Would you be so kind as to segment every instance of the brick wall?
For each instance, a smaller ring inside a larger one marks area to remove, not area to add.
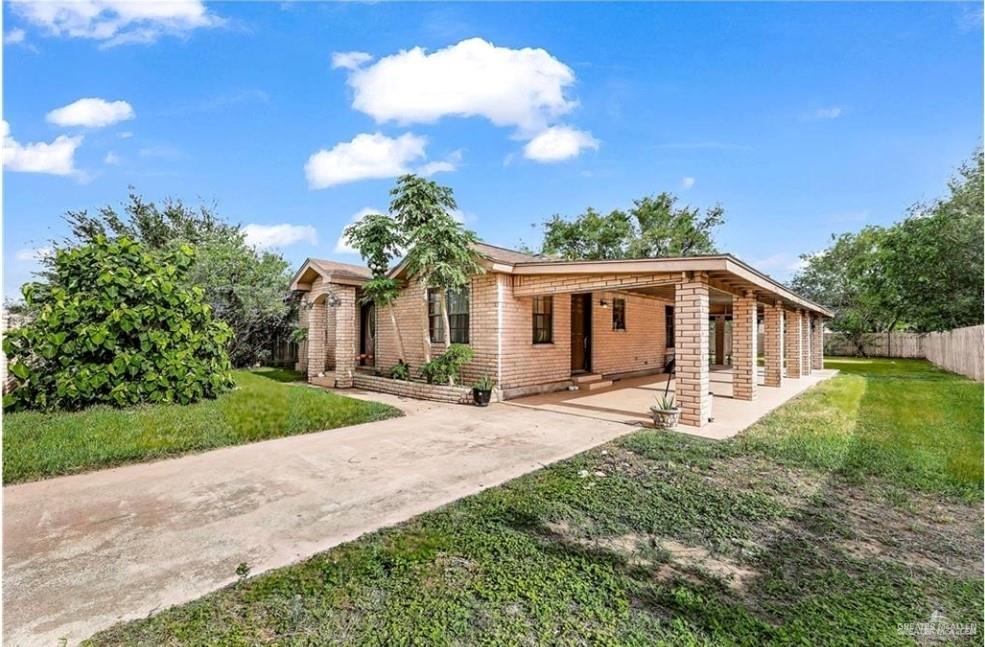
[[[704,425],[710,415],[711,401],[709,394],[709,341],[708,337],[709,295],[707,280],[702,277],[696,277],[678,285],[675,294],[675,331],[677,352],[675,398],[681,410],[681,422],[686,425],[699,426]]]
[[[757,365],[757,302],[754,294],[748,293],[741,297],[733,296],[733,364],[734,368],[733,385],[733,397],[742,400],[755,400],[757,393],[756,375]]]
[[[352,386],[367,390],[405,397],[443,402],[467,404],[472,402],[471,388],[463,386],[431,385],[419,382],[394,380],[387,378],[372,376],[361,373],[355,373],[352,379]]]
[[[574,293],[583,293],[591,291],[617,290],[635,287],[670,284],[677,280],[669,273],[623,274],[561,275],[521,275],[513,277],[514,295],[520,297],[541,294]]]
[[[592,318],[593,329],[592,342],[592,372],[604,374],[614,374],[659,369],[664,366],[667,351],[666,342],[665,307],[673,304],[667,301],[641,295],[607,292],[596,292],[592,294],[593,303]],[[612,303],[615,298],[626,299],[626,330],[613,330],[612,320],[613,312]],[[609,304],[609,308],[602,308],[598,305],[603,298]]]
[[[764,329],[763,340],[764,346],[763,350],[764,360],[764,385],[778,387],[782,385],[783,377],[783,356],[784,352],[783,335],[783,310],[781,304],[768,305],[764,305]]]
[[[474,277],[471,283],[469,344],[474,353],[474,359],[463,369],[462,378],[464,384],[470,384],[484,374],[495,378],[497,371],[497,350],[496,327],[497,322],[496,287],[497,275],[489,273]],[[393,304],[394,311],[403,341],[405,353],[404,361],[410,364],[413,375],[417,375],[425,360],[424,344],[426,305],[423,289],[417,284],[407,285]],[[400,360],[396,334],[388,313],[385,309],[377,313],[376,367],[386,372]],[[433,343],[431,347],[432,358],[444,353],[445,343]]]
[[[791,378],[799,378],[801,375],[802,347],[801,320],[801,311],[787,310],[785,322],[785,338],[784,343],[786,359],[786,377]]]
[[[823,320],[819,317],[812,317],[813,324],[812,339],[811,360],[813,369],[818,370],[823,369]]]

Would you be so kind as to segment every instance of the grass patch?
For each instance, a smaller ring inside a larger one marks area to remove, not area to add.
[[[937,609],[952,623],[973,623],[978,630],[971,643],[982,644],[981,506],[967,501],[975,475],[923,457],[924,445],[901,442],[900,452],[883,463],[862,466],[857,444],[890,445],[894,428],[904,437],[919,436],[916,424],[881,423],[883,394],[862,374],[844,374],[777,410],[744,437],[721,443],[652,430],[642,431],[290,566],[245,580],[195,601],[99,633],[88,645],[339,645],[346,644],[393,645],[698,645],[915,644],[896,630],[900,623],[924,622]],[[951,434],[982,434],[980,400],[976,427],[956,423]],[[926,381],[921,366],[913,382],[965,385],[951,377]],[[933,410],[917,406],[908,413],[937,425]],[[877,380],[893,372],[876,369]]]
[[[5,415],[3,431],[3,482],[8,484],[179,455],[186,453],[357,424],[400,415],[398,410],[386,405],[348,398],[313,388],[278,383],[287,373],[276,371],[234,371],[237,388],[214,399],[188,405],[148,405],[127,409],[98,406],[75,412],[21,412]]]
[[[876,476],[901,486],[981,501],[983,484],[983,436],[982,432],[983,386],[921,360],[843,359],[826,360],[826,367],[838,369],[842,374],[835,380],[829,380],[760,421],[744,433],[739,442],[780,459],[838,472],[844,477],[857,480],[865,475]]]
[[[252,374],[267,378],[279,382],[301,382],[305,381],[305,375],[301,372],[290,369],[277,367],[262,367],[249,370]]]

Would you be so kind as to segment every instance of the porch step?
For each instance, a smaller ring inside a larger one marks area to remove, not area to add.
[[[589,373],[581,374],[573,377],[572,381],[577,384],[583,384],[592,382],[596,382],[602,380],[602,376],[599,374]]]
[[[582,390],[595,391],[593,390],[604,388],[612,385],[612,380],[603,380],[599,379],[599,380],[588,382],[580,385],[579,389]]]

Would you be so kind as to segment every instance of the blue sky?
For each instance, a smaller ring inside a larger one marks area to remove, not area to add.
[[[122,203],[131,184],[147,198],[216,202],[224,216],[249,227],[253,241],[278,248],[295,264],[310,256],[359,262],[357,257],[336,250],[340,229],[364,209],[385,209],[394,173],[418,170],[454,188],[466,224],[495,245],[540,244],[536,224],[556,213],[573,216],[590,206],[603,210],[626,206],[643,195],[672,190],[688,205],[723,204],[728,220],[717,236],[720,246],[783,280],[791,276],[798,254],[823,248],[832,233],[898,220],[909,204],[941,195],[952,172],[983,139],[981,4],[380,4],[176,3],[166,9],[120,5],[118,0],[89,0],[89,4],[4,4],[4,291],[9,298],[37,267],[37,251],[64,234],[63,212]]]

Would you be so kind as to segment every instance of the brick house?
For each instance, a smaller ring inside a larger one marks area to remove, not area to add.
[[[710,407],[709,375],[715,366],[728,365],[733,375],[733,398],[753,400],[761,386],[779,386],[785,378],[795,378],[822,367],[822,321],[832,314],[729,254],[674,258],[592,261],[566,261],[480,244],[476,247],[486,271],[472,279],[470,288],[448,298],[451,342],[470,344],[476,356],[462,373],[466,384],[486,374],[497,382],[503,399],[567,388],[576,382],[594,382],[603,387],[615,378],[661,372],[672,357],[676,364],[676,396],[683,424],[703,425]],[[360,303],[360,288],[370,277],[366,267],[309,258],[296,273],[291,288],[304,294],[299,325],[308,328],[308,339],[301,349],[299,366],[313,382],[348,388],[360,373],[389,370],[398,360],[398,345],[389,314]],[[426,320],[434,356],[441,353],[445,338],[436,294],[407,283],[394,305],[407,361],[415,374],[424,361],[424,324]],[[757,357],[763,357],[762,379],[756,379]],[[405,268],[399,264],[390,275],[401,280]]]

